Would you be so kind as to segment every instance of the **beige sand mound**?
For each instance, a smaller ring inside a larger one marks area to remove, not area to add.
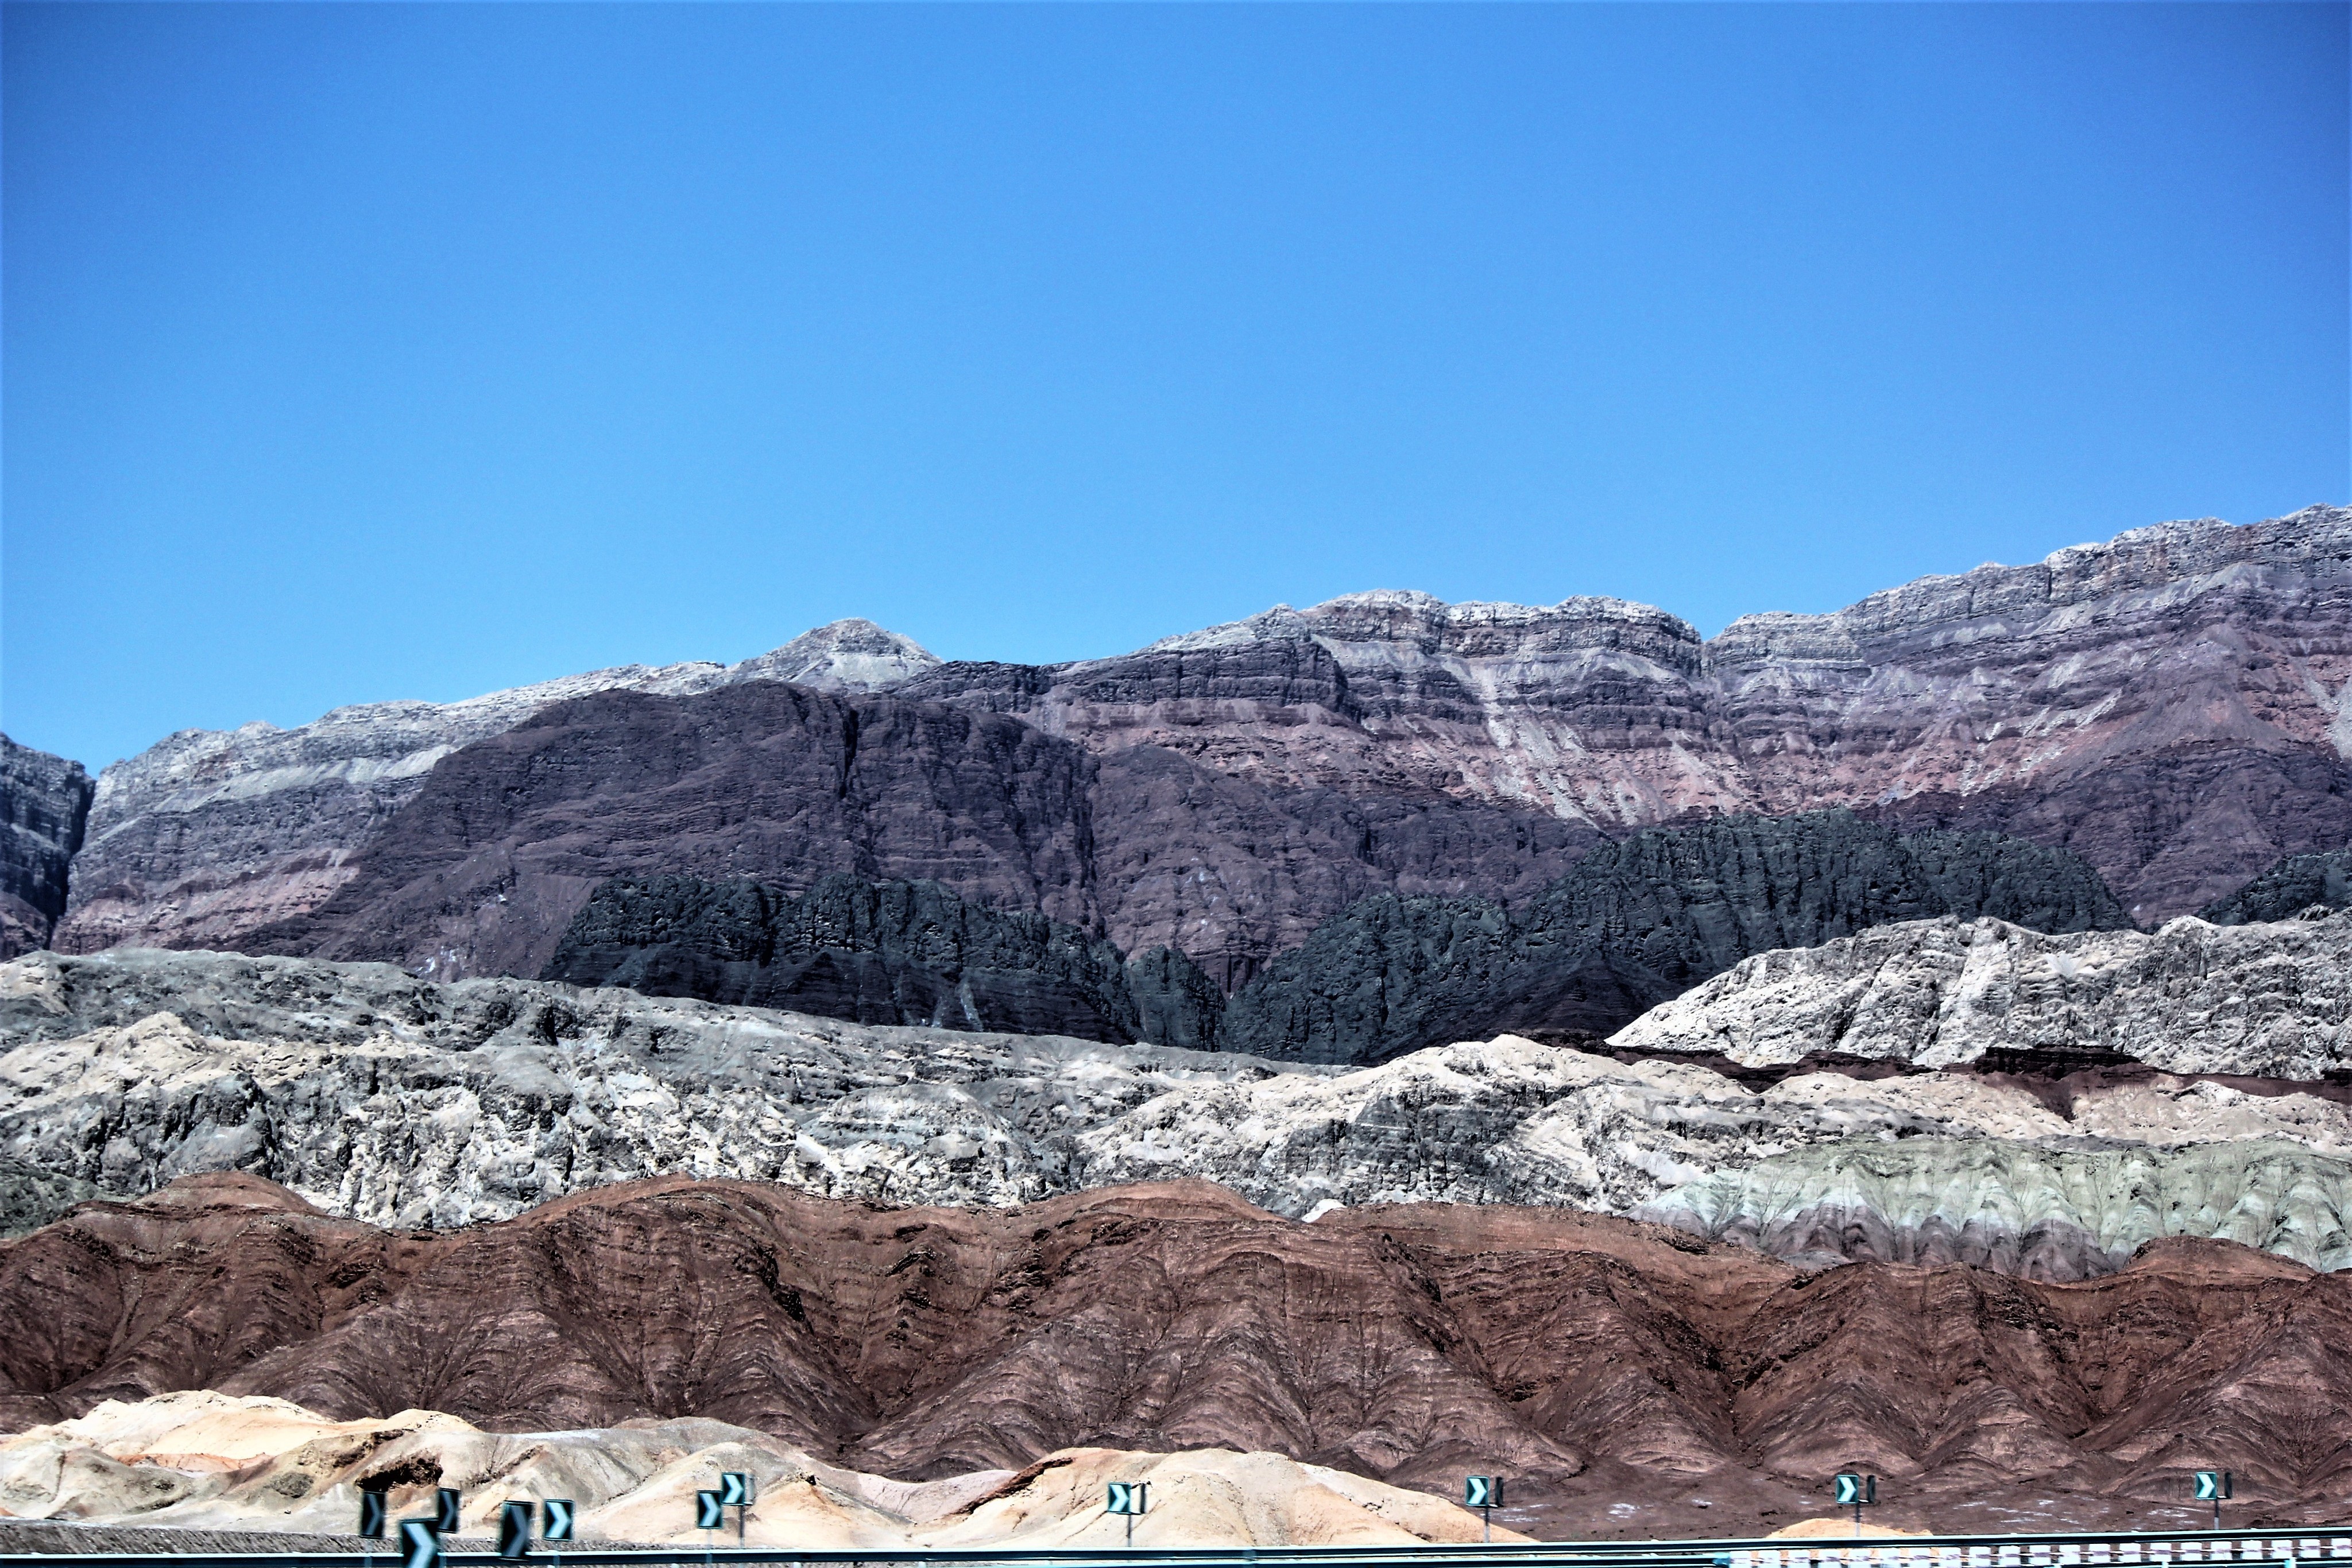
[[[280,1398],[226,1396],[205,1389],[165,1394],[134,1403],[107,1400],[81,1417],[33,1430],[23,1436],[51,1435],[62,1441],[85,1444],[125,1463],[145,1458],[178,1470],[237,1469],[258,1459],[285,1454],[320,1438],[366,1437],[425,1430],[473,1433],[477,1429],[460,1418],[440,1413],[411,1410],[383,1419],[335,1422]]]
[[[1111,1480],[1148,1482],[1150,1510],[1134,1522],[1134,1543],[1139,1547],[1390,1545],[1476,1542],[1481,1535],[1478,1517],[1437,1498],[1272,1454],[1211,1448],[1163,1455],[1097,1448],[1061,1449],[1029,1467],[958,1519],[923,1531],[922,1544],[941,1549],[1015,1543],[1029,1548],[1117,1546],[1127,1540],[1127,1521],[1103,1512],[1107,1484]],[[1498,1529],[1496,1540],[1528,1539]]]
[[[578,1506],[581,1540],[699,1544],[693,1497],[730,1469],[751,1472],[758,1488],[742,1538],[751,1545],[836,1551],[989,1546],[1108,1546],[1125,1541],[1125,1522],[1103,1512],[1108,1481],[1148,1481],[1151,1508],[1135,1525],[1138,1546],[1415,1544],[1476,1542],[1479,1519],[1440,1499],[1272,1454],[1209,1449],[1161,1455],[1096,1448],[1066,1449],[1028,1467],[915,1483],[837,1469],[758,1432],[701,1418],[542,1434],[488,1434],[445,1414],[410,1410],[383,1420],[333,1421],[283,1400],[194,1392],[100,1406],[80,1418],[0,1438],[0,1511],[22,1517],[208,1529],[345,1533],[354,1527],[362,1489],[384,1490],[393,1518],[428,1513],[436,1487],[460,1489],[464,1534],[492,1533],[503,1503],[565,1496]],[[1526,1539],[1497,1529],[1496,1540]]]
[[[1773,1540],[1851,1540],[1856,1538],[1857,1528],[1851,1517],[1822,1518],[1801,1521],[1773,1531],[1763,1539]],[[1925,1532],[1907,1531],[1864,1521],[1858,1527],[1861,1539],[1924,1538]]]

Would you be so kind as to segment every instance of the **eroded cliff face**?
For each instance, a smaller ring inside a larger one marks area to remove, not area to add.
[[[81,842],[95,786],[79,764],[20,745],[0,734],[0,959],[48,946],[68,902],[69,865]]]
[[[1973,1269],[1864,1264],[1812,1273],[1663,1228],[1562,1211],[1419,1206],[1346,1211],[1304,1226],[1269,1215],[1206,1183],[1151,1183],[994,1211],[871,1207],[747,1183],[671,1180],[626,1186],[459,1232],[400,1234],[326,1218],[259,1182],[210,1177],[129,1206],[96,1205],[0,1249],[0,1309],[24,1329],[0,1341],[1,1408],[16,1427],[191,1385],[285,1399],[342,1420],[437,1409],[487,1430],[564,1431],[634,1419],[728,1421],[854,1469],[916,1481],[1023,1468],[1076,1443],[1167,1452],[1212,1447],[1273,1452],[1405,1486],[1453,1491],[1469,1458],[1511,1476],[1518,1521],[1550,1518],[1549,1534],[1749,1532],[1805,1511],[1801,1482],[1853,1463],[1886,1477],[1900,1522],[2006,1504],[2005,1523],[2126,1517],[2180,1497],[2189,1469],[2225,1463],[2281,1517],[2327,1518],[2352,1468],[2339,1417],[2352,1394],[2352,1281],[2223,1242],[2160,1242],[2100,1281],[2053,1285]]]
[[[1525,898],[1605,838],[1694,814],[1853,807],[1906,829],[2000,832],[2074,853],[2097,871],[2143,924],[2205,905],[2282,855],[2341,850],[2352,830],[2352,510],[2317,507],[2247,528],[2204,520],[2141,529],[2033,563],[1920,580],[1832,614],[1747,616],[1710,642],[1665,612],[1600,598],[1535,608],[1370,592],[1187,634],[1120,657],[1045,666],[945,664],[870,624],[844,622],[744,665],[614,671],[462,703],[345,709],[306,727],[181,735],[105,774],[58,945],[78,952],[126,942],[352,953],[362,931],[388,938],[365,951],[446,973],[538,972],[599,869],[561,842],[572,830],[519,812],[451,836],[450,806],[467,790],[536,791],[540,752],[506,744],[526,722],[570,725],[586,747],[618,747],[607,806],[627,826],[677,791],[626,762],[641,721],[647,742],[731,715],[721,691],[788,680],[852,709],[887,744],[853,762],[871,798],[923,799],[932,846],[831,859],[792,841],[834,809],[812,796],[771,794],[743,817],[676,829],[682,848],[604,859],[602,871],[763,876],[799,889],[829,872],[938,880],[961,896],[1096,928],[1129,952],[1175,946],[1230,991],[1334,913],[1368,896]],[[1039,770],[1068,776],[1087,871],[1008,863],[991,818],[1039,786]],[[1034,738],[993,748],[994,773],[941,763],[912,732],[943,735],[942,710],[989,735],[1014,725]],[[429,899],[399,875],[427,862],[455,886]],[[644,694],[638,707],[598,707],[588,691]],[[425,779],[452,774],[437,803]]]
[[[1445,603],[1423,593],[1369,592],[1169,639],[1131,656],[1044,668],[949,664],[913,684],[922,695],[1014,713],[1094,747],[1162,746],[1232,776],[1390,793],[1430,789],[1530,806],[1612,831],[1709,810],[1782,813],[1840,804],[1883,810],[1911,825],[2007,831],[2082,854],[2147,922],[2182,913],[2222,894],[2283,852],[2335,848],[2352,836],[2352,510],[2323,507],[2244,528],[2210,520],[2166,524],[2056,552],[2039,563],[1923,579],[1830,614],[1745,616],[1710,642],[1672,614],[1616,600],[1575,598],[1552,607]]]

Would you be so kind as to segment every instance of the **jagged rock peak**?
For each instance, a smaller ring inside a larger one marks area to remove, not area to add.
[[[940,666],[942,661],[912,640],[862,618],[844,618],[809,631],[773,651],[731,666],[727,673],[728,680],[761,679],[778,680],[831,690],[867,690],[883,688]]]

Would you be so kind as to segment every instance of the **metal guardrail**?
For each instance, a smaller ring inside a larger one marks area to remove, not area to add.
[[[810,1552],[785,1548],[688,1547],[619,1548],[578,1542],[561,1552],[537,1542],[527,1561],[551,1567],[613,1568],[627,1564],[792,1564],[798,1568],[1409,1568],[1419,1563],[1451,1568],[2169,1568],[2177,1563],[2352,1562],[2352,1525],[2211,1531],[2089,1532],[1862,1539],[1618,1541],[1381,1547]],[[100,1563],[118,1568],[396,1568],[402,1558],[395,1542],[378,1552],[0,1553],[0,1563]],[[508,1561],[492,1551],[446,1551],[447,1568],[484,1568]]]

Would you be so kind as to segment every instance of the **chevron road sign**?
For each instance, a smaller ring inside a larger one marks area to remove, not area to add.
[[[460,1529],[461,1494],[459,1490],[443,1487],[437,1490],[435,1525],[438,1533],[453,1535],[457,1534]]]
[[[500,1558],[509,1560],[523,1558],[529,1554],[535,1510],[529,1501],[510,1500],[501,1506],[497,1550]]]
[[[1834,1478],[1834,1502],[1839,1507],[1859,1507],[1875,1503],[1875,1477],[1844,1471]]]
[[[722,1506],[745,1506],[753,1501],[751,1475],[744,1472],[723,1472],[720,1477],[719,1495]]]
[[[1477,1475],[1465,1477],[1465,1507],[1488,1509],[1502,1506],[1502,1480],[1498,1478]]]
[[[715,1490],[700,1490],[696,1493],[697,1510],[696,1529],[709,1530],[723,1528],[724,1519],[724,1506],[720,1493]]]
[[[371,1541],[384,1538],[387,1521],[384,1491],[377,1490],[362,1490],[357,1534]]]
[[[1146,1512],[1148,1508],[1148,1483],[1140,1481],[1125,1482],[1112,1481],[1108,1483],[1106,1510],[1110,1515],[1125,1517],[1127,1546],[1133,1547],[1134,1518]]]
[[[2221,1502],[2231,1498],[2233,1490],[2233,1476],[2231,1471],[2194,1471],[2194,1500],[2210,1502],[2212,1510],[2213,1530],[2221,1530]]]
[[[436,1520],[409,1519],[401,1521],[400,1535],[403,1555],[403,1568],[441,1568],[443,1557]]]
[[[544,1540],[551,1542],[568,1541],[573,1536],[575,1505],[572,1500],[550,1499],[541,1502],[542,1525],[541,1535]]]

